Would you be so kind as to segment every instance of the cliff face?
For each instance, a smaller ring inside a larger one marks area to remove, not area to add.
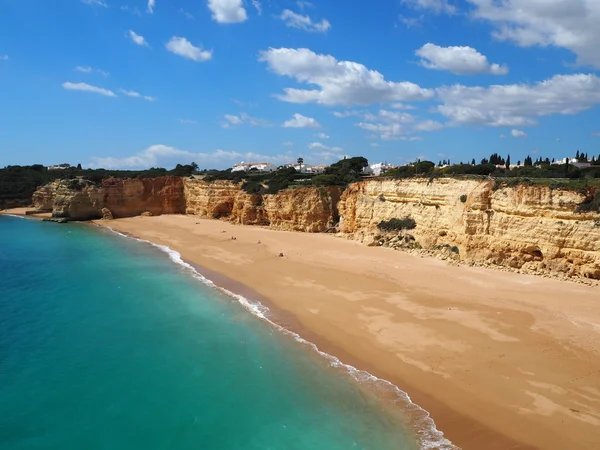
[[[136,179],[137,178],[120,179],[108,178],[98,185],[85,180],[58,180],[43,187],[34,193],[33,200],[35,209],[52,210],[53,217],[63,217],[72,220],[86,220],[102,218],[103,214],[102,209],[107,207],[115,218],[136,216],[148,211],[154,215],[184,213],[185,207],[185,202],[183,194],[183,183],[181,177],[160,177],[156,178]]]
[[[560,273],[567,276],[600,279],[600,213],[578,213],[575,208],[585,200],[585,195],[576,192],[552,189],[546,186],[528,186],[522,185],[493,190],[494,181],[443,179],[412,179],[408,180],[372,180],[352,184],[344,193],[338,206],[340,214],[340,231],[360,240],[373,242],[381,233],[376,226],[385,219],[411,217],[416,221],[416,229],[409,231],[424,249],[457,246],[462,260],[499,265],[534,273]]]
[[[235,223],[249,225],[264,225],[283,230],[313,232],[322,232],[334,226],[337,220],[337,206],[341,193],[340,188],[300,188],[283,190],[276,194],[263,195],[249,194],[241,190],[241,185],[225,181],[205,182],[200,180],[184,179],[186,206],[186,213],[196,215],[200,217],[224,219]]]

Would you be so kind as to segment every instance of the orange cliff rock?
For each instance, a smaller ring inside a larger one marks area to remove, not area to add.
[[[600,214],[596,212],[577,212],[577,207],[586,199],[583,194],[566,190],[552,189],[548,186],[522,185],[494,189],[494,180],[465,180],[442,178],[439,179],[381,180],[362,181],[351,185],[346,189],[338,206],[340,214],[340,231],[358,240],[372,242],[382,235],[376,226],[385,219],[411,217],[416,221],[416,229],[408,231],[424,249],[437,249],[457,246],[462,260],[478,263],[498,265],[533,273],[600,279]]]
[[[98,219],[107,215],[102,209],[108,209],[114,218],[136,216],[148,211],[155,215],[185,213],[185,201],[183,193],[183,182],[181,178],[168,176],[155,178],[130,178],[124,179],[108,178],[97,184],[82,179],[66,180],[58,180],[44,186],[33,194],[33,203],[36,210],[51,210],[54,218],[66,218],[70,220],[85,220]]]
[[[269,226],[281,230],[312,232],[323,232],[333,228],[338,219],[337,204],[341,195],[341,189],[336,187],[320,188],[296,188],[283,190],[275,194],[248,194],[241,189],[241,184],[236,184],[229,181],[220,181],[208,182],[192,179],[185,179],[186,213],[205,218],[221,219],[240,224]]]

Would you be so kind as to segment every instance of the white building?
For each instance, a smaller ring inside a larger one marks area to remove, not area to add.
[[[246,163],[242,162],[238,164],[235,164],[231,171],[234,172],[262,172],[260,173],[268,172],[272,172],[276,170],[276,167],[272,163],[268,162],[256,162]]]
[[[50,170],[63,170],[67,169],[71,167],[71,165],[66,163],[64,164],[50,166],[46,169]]]
[[[394,166],[388,163],[376,163],[364,168],[363,171],[364,174],[378,176],[384,173],[388,170],[393,168]]]

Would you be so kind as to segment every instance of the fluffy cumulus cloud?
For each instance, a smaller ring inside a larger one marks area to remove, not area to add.
[[[178,163],[194,161],[201,167],[208,168],[220,168],[231,167],[232,165],[241,161],[250,161],[254,160],[267,161],[277,164],[282,163],[290,159],[290,155],[264,155],[250,152],[246,153],[242,153],[233,151],[217,150],[209,153],[197,153],[179,149],[169,146],[160,144],[158,145],[153,145],[134,155],[125,157],[94,157],[89,165],[91,167],[111,169],[146,169],[152,167],[173,167]]]
[[[387,141],[396,140],[413,140],[414,136],[409,136],[413,133],[419,131],[433,131],[441,129],[444,125],[433,120],[422,120],[417,117],[405,112],[399,111],[382,110],[376,115],[366,111],[361,117],[365,120],[354,124],[358,127],[370,133],[373,138],[378,137],[383,140]]]
[[[224,128],[230,128],[236,125],[247,124],[254,127],[259,126],[271,126],[268,121],[259,118],[253,117],[244,112],[243,112],[238,115],[234,115],[228,114],[224,115],[224,121],[220,124]]]
[[[298,14],[290,10],[285,9],[280,16],[280,19],[284,22],[287,27],[300,29],[311,32],[326,32],[332,27],[327,19],[322,19],[321,21],[315,22],[307,15]]]
[[[153,14],[156,1],[157,0],[148,0],[147,8],[147,12],[150,14]]]
[[[524,131],[517,129],[512,129],[511,131],[511,135],[516,138],[526,138],[527,136],[527,135]]]
[[[137,98],[141,98],[148,101],[155,101],[156,99],[155,97],[147,96],[141,94],[135,91],[132,91],[123,89],[119,89],[119,92],[127,96]]]
[[[502,75],[508,73],[508,67],[493,63],[489,63],[486,56],[480,53],[474,48],[467,46],[456,46],[442,47],[428,42],[414,53],[421,58],[420,64],[424,67],[431,69],[448,71],[458,75],[465,75],[488,74]]]
[[[600,69],[600,53],[597,46],[600,41],[600,2],[596,0],[546,0],[542,1],[520,0],[503,1],[493,0],[466,0],[474,7],[473,14],[476,18],[487,20],[495,26],[495,30],[493,34],[496,39],[509,41],[523,47],[538,46],[553,46],[568,49],[576,54],[579,63],[592,65]]]
[[[311,117],[307,117],[297,113],[294,114],[292,119],[285,121],[282,126],[286,128],[320,128],[321,126],[319,122],[315,119]]]
[[[220,23],[237,23],[245,21],[247,18],[247,13],[243,6],[242,0],[208,0],[208,6],[212,13],[212,16],[214,20]]]
[[[538,117],[557,114],[568,115],[578,113],[600,104],[600,78],[592,74],[575,74],[571,75],[557,75],[549,79],[533,84],[494,85],[487,87],[470,87],[459,85],[437,88],[437,93],[443,104],[436,107],[439,112],[450,120],[453,125],[470,124],[493,126],[523,126],[536,124]]]
[[[401,101],[420,101],[433,98],[434,92],[407,81],[399,82],[386,81],[382,74],[374,70],[370,70],[362,64],[349,61],[339,61],[329,55],[317,54],[308,49],[271,48],[260,53],[260,60],[267,63],[270,70],[277,74],[293,78],[300,83],[304,83],[316,87],[316,89],[308,89],[286,88],[283,94],[276,96],[281,100],[294,103],[316,103],[326,105],[368,105],[374,103]]]
[[[201,46],[199,47],[194,46],[190,41],[183,37],[179,37],[173,36],[164,46],[172,53],[197,62],[202,62],[210,60],[212,57],[212,50],[204,50]]]
[[[79,83],[66,82],[62,84],[63,89],[78,91],[95,93],[98,94],[111,97],[116,97],[116,95],[113,91],[84,83],[81,82]]]
[[[149,45],[143,36],[139,35],[132,30],[130,30],[127,35],[136,45],[142,46],[149,47]]]
[[[314,136],[320,139],[328,139],[331,137],[325,133],[321,132],[322,133],[318,133]]]

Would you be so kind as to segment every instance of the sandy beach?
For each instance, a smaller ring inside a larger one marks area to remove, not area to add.
[[[237,292],[245,286],[287,317],[285,325],[341,360],[390,381],[409,394],[414,402],[430,412],[439,430],[455,444],[466,450],[535,449],[600,449],[600,289],[592,287],[538,277],[477,268],[448,266],[445,262],[382,248],[369,247],[331,235],[284,232],[182,216],[138,217],[96,223],[175,249],[188,261],[226,277],[217,284],[235,280],[234,286],[223,286]]]
[[[372,248],[330,235],[282,232],[183,216],[134,217],[98,223],[174,249],[187,260],[239,282],[268,299],[278,309],[296,318],[287,325],[348,363],[391,381],[409,394],[416,403],[430,412],[438,427],[454,443],[464,449],[600,449],[600,289],[531,276],[482,269],[449,266],[445,262],[381,248]]]

